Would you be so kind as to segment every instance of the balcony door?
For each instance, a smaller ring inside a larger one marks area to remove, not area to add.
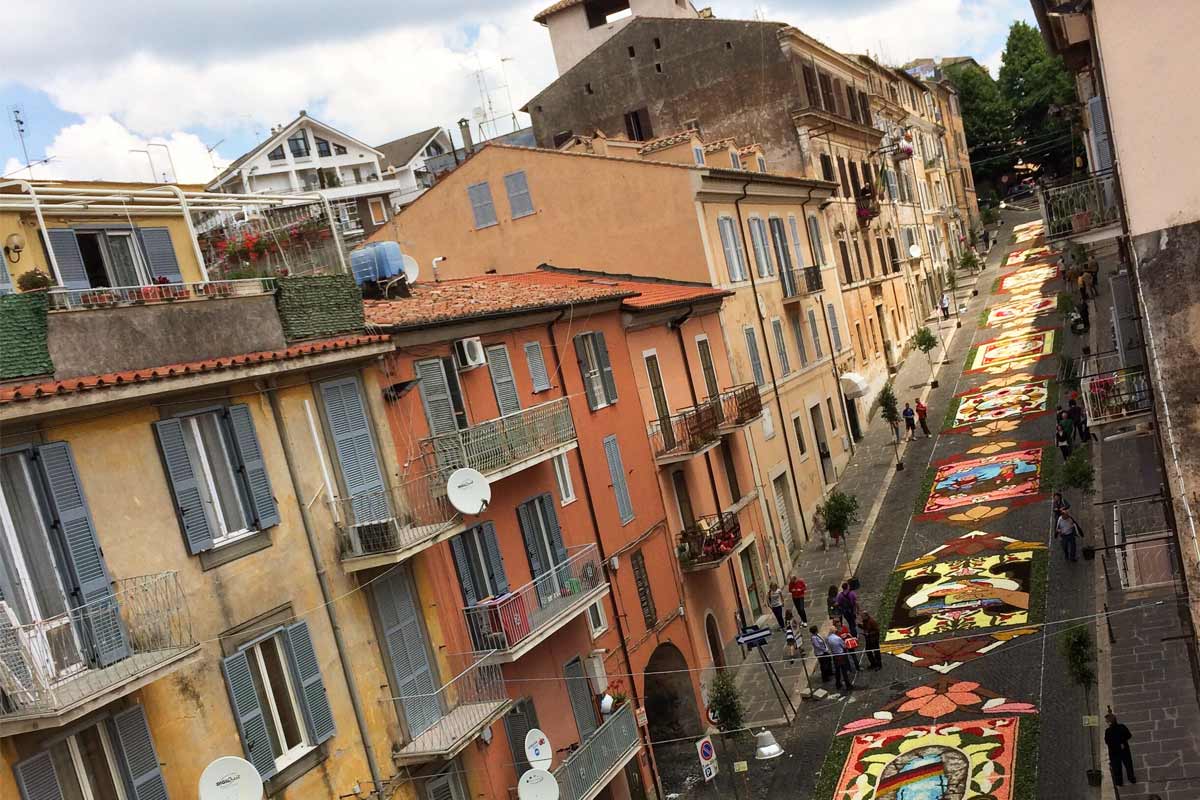
[[[538,604],[542,607],[551,606],[551,601],[572,591],[570,580],[567,551],[564,545],[552,495],[546,493],[518,506],[517,513],[536,590]]]
[[[644,358],[652,396],[663,442],[663,449],[668,451],[675,448],[675,436],[671,425],[669,405],[666,397],[659,364],[656,352],[644,353]]]
[[[442,718],[443,710],[439,698],[435,694],[438,687],[429,657],[426,637],[420,611],[420,605],[407,568],[402,566],[392,570],[374,584],[373,593],[381,630],[386,662],[391,670],[392,685],[411,740],[426,732]]]

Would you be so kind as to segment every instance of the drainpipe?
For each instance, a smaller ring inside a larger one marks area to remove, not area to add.
[[[770,356],[770,342],[757,292],[756,270],[757,266],[748,249],[747,236],[741,235],[743,253],[745,257],[754,297],[755,316],[763,338],[766,365],[769,370],[783,436],[790,475],[805,542],[809,542],[809,536],[806,519],[800,503],[801,494],[798,486],[795,464],[787,436],[787,425],[788,419],[782,405],[777,377]],[[741,195],[734,203],[737,215],[740,233],[746,230],[740,203],[748,197],[747,189],[752,180],[747,180],[742,184]],[[775,541],[776,558],[781,565],[785,563],[780,552],[777,535]],[[791,563],[790,558],[786,563],[790,567]]]
[[[608,558],[604,544],[600,534],[601,529],[596,512],[586,464],[580,470],[586,502],[596,536],[597,552],[607,573],[608,569]],[[633,663],[628,645],[628,638],[622,614],[623,603],[620,598],[619,586],[612,582],[612,591],[617,601],[617,612],[613,615],[621,651],[628,669],[632,672]],[[563,309],[557,317],[546,324],[554,366],[553,374],[557,373],[561,383],[563,379],[562,364],[554,327],[566,314],[569,309]],[[658,796],[663,796],[661,779],[651,746],[648,760]],[[631,677],[629,684],[632,700],[638,706],[645,708],[635,682]]]
[[[310,555],[320,588],[326,613],[331,626],[340,663],[375,792],[381,794],[384,783],[376,759],[357,687],[353,679],[354,673],[350,664],[344,639],[337,615],[335,602],[319,552],[314,526],[308,508],[304,502],[295,462],[295,456],[279,404],[277,380],[269,379],[267,395],[283,451],[291,483],[297,498],[302,523]]]

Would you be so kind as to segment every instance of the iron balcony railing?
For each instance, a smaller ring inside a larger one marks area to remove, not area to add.
[[[143,286],[101,287],[82,289],[54,289],[49,292],[50,310],[65,311],[163,303],[182,301],[272,294],[276,288],[275,277],[260,278],[174,283],[159,283]]]
[[[803,278],[803,268],[796,268],[788,269],[780,268],[780,281],[782,285],[784,300],[801,298],[805,294]]]
[[[809,294],[823,291],[823,281],[821,273],[821,268],[817,266],[804,267],[804,282]]]
[[[1046,237],[1051,240],[1084,233],[1119,222],[1119,211],[1114,174],[1109,171],[1091,175],[1085,179],[1061,185],[1042,188],[1040,192],[1040,205],[1046,228]]]
[[[648,425],[648,432],[656,458],[660,460],[679,460],[693,455],[719,440],[719,426],[721,418],[721,408],[720,403],[709,400],[670,416],[653,421]]]
[[[626,702],[611,714],[589,739],[581,744],[553,773],[559,788],[559,800],[590,800],[598,794],[619,768],[623,766],[640,748],[641,742],[631,703]]]
[[[564,561],[528,583],[501,596],[487,599],[462,610],[475,651],[496,651],[506,656],[524,642],[579,612],[586,597],[605,582],[596,544],[589,544],[579,548]]]
[[[726,511],[720,513],[703,517],[682,532],[679,538],[678,553],[683,568],[689,570],[705,569],[717,566],[735,550],[741,539],[741,526],[736,512]]]
[[[461,467],[471,467],[486,475],[494,475],[541,456],[576,439],[576,434],[567,399],[563,397],[465,428],[456,432],[432,436],[422,440],[422,449],[434,458],[443,474]]]
[[[491,661],[493,653],[471,654],[464,668],[437,691],[410,694],[397,697],[409,727],[410,741],[394,755],[397,764],[409,764],[450,757],[481,733],[484,728],[507,711],[513,702],[508,698],[501,666]]]
[[[1096,425],[1150,413],[1151,408],[1151,398],[1145,369],[1139,365],[1124,366],[1119,353],[1113,352],[1085,358],[1082,367],[1083,375],[1080,379],[1080,390],[1089,424]]]
[[[4,724],[25,719],[57,716],[147,674],[197,647],[186,601],[175,571],[116,580],[109,595],[48,619],[21,625],[12,607],[0,600],[0,735],[4,734]]]
[[[747,424],[762,414],[762,403],[760,391],[756,384],[751,383],[737,386],[722,392],[719,398],[720,406],[720,427],[735,428]]]
[[[424,544],[434,542],[437,536],[458,523],[461,517],[446,498],[444,477],[438,472],[432,471],[402,483],[348,497],[335,497],[332,501],[341,559],[346,560],[414,550]]]

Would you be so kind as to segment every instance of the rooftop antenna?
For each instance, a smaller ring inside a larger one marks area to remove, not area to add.
[[[15,105],[10,107],[12,115],[12,123],[15,134],[20,142],[24,158],[25,167],[29,172],[29,177],[33,179],[33,174],[32,165],[28,153],[25,135],[25,123],[22,117],[23,110],[20,105]]]
[[[210,159],[210,163],[214,171],[216,170],[215,160],[213,154],[216,148],[226,140],[224,138],[211,145],[207,145],[206,148],[207,153]]]
[[[507,75],[506,62],[516,60],[512,57],[506,56],[502,56],[500,60],[502,74],[504,79],[504,86],[506,93],[512,126],[512,130],[516,131],[519,126],[518,124],[517,113],[512,101],[511,90],[509,79]]]

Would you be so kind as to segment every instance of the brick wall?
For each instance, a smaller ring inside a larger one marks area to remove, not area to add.
[[[279,279],[276,303],[285,338],[289,341],[363,330],[365,326],[361,292],[351,276],[346,275],[284,277]]]
[[[53,373],[54,367],[48,348],[47,321],[48,298],[45,292],[0,295],[0,379],[10,379]]]

